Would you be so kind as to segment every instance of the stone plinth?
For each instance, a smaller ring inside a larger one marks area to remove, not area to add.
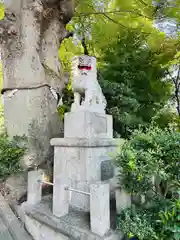
[[[86,111],[80,111],[76,112],[65,113],[64,130],[64,137],[67,138],[112,138],[113,136],[113,123],[112,116],[110,115],[103,114],[99,113],[95,113]]]
[[[131,197],[125,190],[118,188],[116,190],[116,205],[117,213],[120,214],[124,209],[132,207],[131,206]]]
[[[90,185],[97,182],[97,181],[101,181],[101,165],[103,161],[107,161],[111,159],[111,153],[115,152],[121,141],[120,139],[100,138],[90,138],[92,139],[84,138],[60,138],[51,140],[51,145],[54,146],[54,183],[56,183],[57,179],[63,179],[65,184],[72,188],[86,192],[90,192]],[[89,196],[77,193],[71,192],[70,201],[70,206],[76,209],[81,210],[88,212],[90,209],[90,201]],[[54,188],[58,187],[58,185],[54,184]],[[54,194],[56,191],[54,189]]]
[[[43,199],[42,203],[30,208],[24,204],[20,207],[19,211],[21,218],[25,225],[28,232],[32,235],[34,240],[93,240],[123,240],[123,234],[114,230],[110,230],[103,236],[99,236],[91,231],[90,228],[89,214],[87,213],[79,212],[72,209],[68,212],[70,213],[60,218],[55,216],[54,216],[51,210],[51,199],[47,200]]]

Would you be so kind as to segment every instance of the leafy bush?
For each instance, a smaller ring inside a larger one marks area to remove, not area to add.
[[[114,123],[114,130],[124,138],[128,138],[134,130],[138,128],[139,125],[148,126],[153,118],[167,103],[171,95],[172,87],[170,83],[163,80],[166,76],[166,69],[162,67],[161,63],[157,59],[157,53],[152,49],[147,40],[147,35],[141,32],[141,33],[124,29],[120,33],[117,40],[111,46],[111,47],[104,50],[103,59],[104,65],[101,67],[102,79],[99,80],[107,100],[107,109],[108,113],[113,115]],[[163,123],[167,123],[166,116],[164,116]]]
[[[16,136],[11,140],[10,141],[6,135],[0,135],[0,178],[5,178],[9,175],[13,173],[19,172],[21,169],[20,164],[20,160],[21,158],[24,154],[26,149],[25,146],[22,145],[22,141],[21,140],[25,138],[18,137]]]
[[[143,195],[143,201],[134,201],[131,208],[123,211],[118,220],[118,226],[127,234],[132,234],[143,240],[151,239],[166,240],[176,240],[180,239],[180,133],[175,131],[174,129],[168,129],[162,130],[153,126],[144,132],[141,130],[136,131],[132,136],[130,140],[125,142],[121,149],[121,151],[115,160],[116,164],[119,168],[119,176],[121,184],[131,195],[134,195],[141,200]]]

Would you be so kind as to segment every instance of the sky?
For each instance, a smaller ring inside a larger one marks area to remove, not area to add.
[[[166,20],[156,23],[155,24],[156,27],[160,29],[160,30],[164,32],[169,36],[173,36],[177,34],[176,28],[176,24]]]

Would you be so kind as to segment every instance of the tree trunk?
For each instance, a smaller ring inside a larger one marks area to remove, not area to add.
[[[0,36],[2,56],[3,72],[4,78],[3,83],[4,107],[5,129],[10,137],[17,135],[21,136],[24,135],[28,138],[28,151],[21,163],[24,169],[37,167],[52,159],[52,150],[50,147],[50,139],[61,135],[62,124],[58,115],[57,108],[57,101],[51,91],[51,86],[60,96],[65,85],[66,80],[62,72],[61,65],[58,59],[58,50],[63,39],[71,35],[65,29],[66,25],[72,17],[74,10],[73,0],[8,0],[5,12],[5,16],[4,20],[0,22]],[[14,94],[11,90],[18,89]]]

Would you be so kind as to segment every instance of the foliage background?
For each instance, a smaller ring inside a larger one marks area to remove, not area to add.
[[[145,131],[141,129],[134,132],[131,137],[121,148],[118,155],[115,160],[116,165],[119,170],[119,180],[121,188],[133,196],[139,197],[137,201],[133,201],[132,207],[122,212],[118,220],[118,227],[122,229],[126,234],[130,234],[135,236],[142,240],[154,239],[163,240],[169,239],[174,240],[180,239],[180,156],[180,133],[172,128],[163,130],[151,125],[151,127]]]
[[[180,92],[179,75],[173,70],[175,66],[179,69],[179,49],[178,19],[179,8],[175,7],[180,3],[176,0],[172,5],[166,0],[164,5],[161,1],[137,0],[124,1],[120,0],[107,1],[103,0],[99,1],[85,0],[77,5],[75,15],[67,28],[74,32],[74,38],[66,39],[60,48],[59,55],[65,71],[71,71],[71,57],[83,53],[83,49],[80,41],[84,38],[90,55],[95,55],[98,61],[98,78],[108,101],[108,113],[112,114],[114,119],[114,124],[115,136],[120,136],[128,139],[133,130],[137,128],[140,124],[146,126],[153,121],[159,126],[163,128],[170,124],[179,125],[179,114],[176,108],[180,97]],[[63,114],[68,108],[72,100],[71,86],[69,90],[64,94],[65,104],[61,111]],[[172,25],[175,33],[170,35],[158,28],[162,22]],[[169,71],[178,76],[176,76],[170,77]],[[175,86],[174,81],[176,77],[179,81]]]
[[[14,173],[20,172],[22,170],[20,166],[20,162],[22,157],[24,156],[26,149],[25,142],[25,138],[23,137],[19,137],[17,136],[10,140],[7,135],[1,134],[0,137],[0,178],[1,180],[5,179],[10,175]]]

